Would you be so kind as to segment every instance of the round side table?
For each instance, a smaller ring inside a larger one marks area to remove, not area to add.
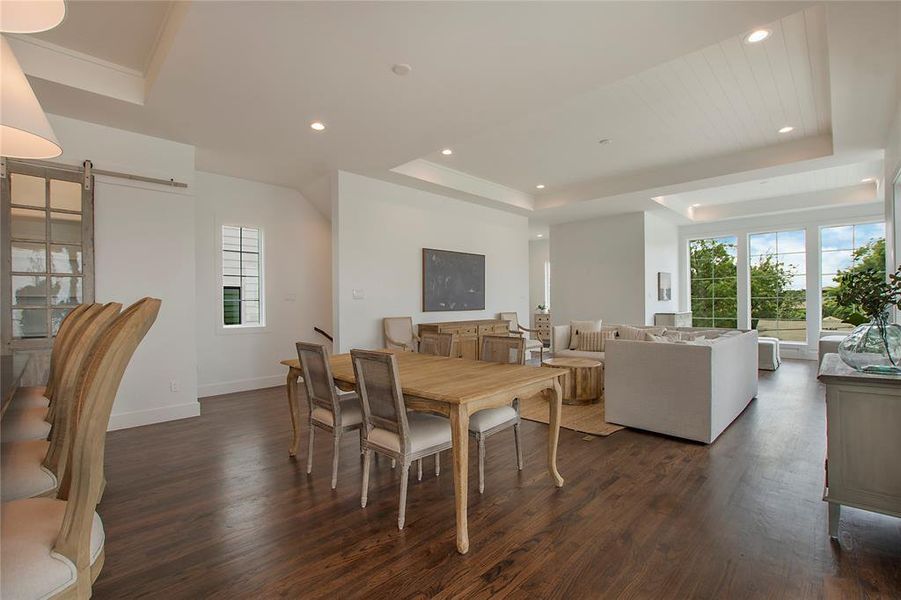
[[[591,359],[574,357],[560,357],[547,359],[542,362],[542,367],[566,369],[567,373],[562,379],[561,383],[563,396],[563,403],[569,405],[585,405],[600,402],[603,388],[603,364],[599,361]]]

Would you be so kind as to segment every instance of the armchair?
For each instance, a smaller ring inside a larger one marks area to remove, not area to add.
[[[404,351],[416,352],[418,348],[419,337],[416,333],[413,326],[412,317],[388,317],[383,319],[383,327],[385,342],[385,348],[390,349],[398,349]]]
[[[533,333],[538,334],[536,330],[527,328],[519,324],[518,319],[518,313],[514,312],[500,312],[499,319],[508,321],[511,335],[517,335],[524,338],[525,346],[525,350],[528,352],[535,350],[539,350],[541,360],[543,361],[543,353],[544,345],[540,340],[524,337],[524,334]]]

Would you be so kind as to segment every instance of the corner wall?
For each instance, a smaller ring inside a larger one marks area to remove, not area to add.
[[[644,246],[645,270],[645,324],[653,324],[655,312],[677,312],[680,298],[680,270],[679,231],[677,225],[651,212],[645,212]],[[658,276],[660,272],[669,273],[671,282],[671,300],[658,300]]]
[[[498,312],[516,310],[522,323],[528,323],[529,265],[528,222],[526,217],[427,192],[342,171],[333,190],[333,253],[335,281],[334,305],[336,341],[336,351],[344,352],[352,348],[378,348],[383,346],[382,317],[412,315],[414,323],[487,318],[496,318]],[[486,258],[486,309],[482,311],[446,312],[422,312],[422,251],[423,247],[484,254]],[[353,299],[354,289],[362,291],[363,299]]]

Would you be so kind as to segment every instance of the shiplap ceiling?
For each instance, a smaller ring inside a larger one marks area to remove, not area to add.
[[[496,128],[455,145],[452,157],[433,153],[424,158],[540,197],[553,195],[556,189],[576,182],[782,143],[831,132],[828,63],[824,6],[815,6],[764,25],[772,31],[770,38],[759,44],[745,44],[743,33],[653,67],[570,100],[546,112]],[[781,134],[777,130],[786,125],[795,127],[791,133]],[[534,187],[540,183],[546,186],[542,193]],[[609,144],[599,145],[601,138],[611,139]]]

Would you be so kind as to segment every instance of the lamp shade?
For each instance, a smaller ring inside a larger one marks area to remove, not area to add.
[[[50,125],[27,79],[4,36],[0,36],[0,126],[0,155],[9,157],[35,159],[52,158],[60,155],[62,150]]]
[[[35,33],[49,30],[60,24],[66,15],[66,6],[64,0],[3,0],[0,4],[0,32],[9,33]]]

